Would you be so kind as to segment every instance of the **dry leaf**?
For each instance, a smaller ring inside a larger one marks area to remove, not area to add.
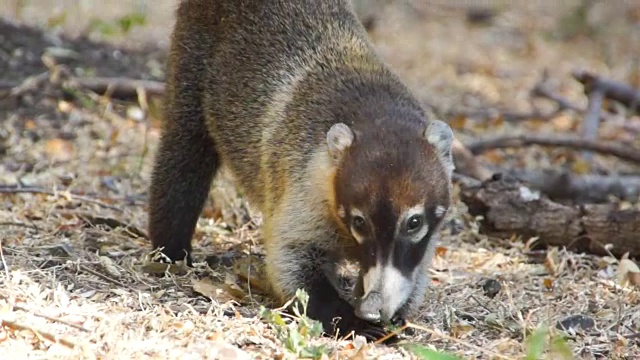
[[[583,175],[589,173],[591,169],[591,164],[583,159],[577,159],[572,165],[572,169],[576,174]]]
[[[446,254],[448,249],[446,247],[442,246],[437,246],[435,250],[435,252],[436,256],[440,257],[444,257]]]
[[[498,165],[504,163],[504,157],[503,153],[499,150],[490,150],[485,152],[483,157],[489,162]]]
[[[71,111],[73,109],[73,105],[67,101],[61,100],[58,103],[58,110],[63,113],[67,113]]]
[[[208,278],[200,280],[193,280],[193,290],[198,293],[204,296],[218,301],[225,302],[233,300],[241,300],[245,296],[245,292],[235,284],[229,284],[217,283]]]
[[[449,120],[449,124],[452,129],[456,129],[460,130],[464,129],[467,121],[467,117],[464,115],[458,115]]]
[[[619,283],[623,286],[629,284],[636,286],[640,286],[640,269],[637,264],[633,261],[625,258],[621,260],[617,270],[616,277]]]
[[[38,126],[34,120],[32,119],[28,119],[24,122],[24,126],[25,130],[34,130],[38,128]]]
[[[192,281],[194,291],[206,297],[213,298],[213,299],[217,298],[222,291],[219,286],[216,286],[210,279],[206,278],[201,280],[196,279]]]
[[[64,140],[59,138],[49,139],[45,144],[45,155],[52,161],[68,161],[72,160],[75,156],[75,150],[73,144],[69,141]]]
[[[465,323],[461,323],[455,325],[451,327],[451,334],[456,338],[460,338],[467,334],[468,334],[474,330],[474,326]]]
[[[109,275],[115,278],[119,278],[122,276],[114,261],[110,258],[106,256],[100,256],[99,259],[101,263],[102,266],[107,273]]]
[[[232,360],[237,359],[244,360],[244,359],[248,360],[252,358],[248,353],[234,346],[220,342],[212,342],[212,346],[208,346],[208,354],[207,358],[216,359],[228,359]]]
[[[576,123],[573,117],[567,114],[562,114],[555,117],[550,120],[551,124],[553,125],[554,129],[561,132],[565,132],[574,130]]]
[[[555,248],[552,248],[547,252],[546,257],[544,262],[544,266],[548,273],[552,275],[557,275],[558,271],[559,257],[558,253],[558,249],[554,247]]]
[[[550,278],[544,278],[543,283],[545,287],[549,290],[553,289],[554,283],[552,279]]]

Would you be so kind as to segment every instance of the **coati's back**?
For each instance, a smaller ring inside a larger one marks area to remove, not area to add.
[[[396,109],[386,109],[391,117],[398,117],[397,109],[405,112],[410,109],[421,115],[420,105],[405,103],[410,98],[406,89],[378,60],[366,36],[366,32],[351,11],[349,2],[340,0],[319,1],[315,0],[225,1],[187,0],[180,5],[172,52],[173,67],[186,66],[198,70],[182,74],[188,79],[178,76],[175,80],[193,83],[193,91],[199,94],[199,105],[204,106],[207,121],[223,164],[231,168],[247,197],[264,211],[271,211],[270,206],[282,196],[285,184],[296,179],[313,155],[312,150],[324,143],[329,127],[338,121],[347,121],[356,128],[370,126],[371,121],[385,117],[379,109],[373,109],[370,104],[405,99]],[[181,61],[193,62],[182,66]],[[261,183],[264,187],[252,186]]]

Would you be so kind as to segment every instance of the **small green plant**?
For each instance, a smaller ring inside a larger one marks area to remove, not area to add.
[[[146,18],[145,14],[139,12],[135,12],[128,15],[122,17],[117,20],[120,30],[123,34],[127,34],[133,27],[138,26],[143,26],[146,22]]]
[[[456,356],[451,354],[445,353],[430,349],[424,346],[416,344],[408,344],[403,347],[412,353],[420,359],[427,360],[461,360]]]
[[[539,326],[526,340],[526,353],[525,360],[538,360],[543,359],[543,355],[547,347],[547,340],[549,340],[547,359],[564,359],[568,360],[573,359],[573,354],[565,339],[561,335],[551,334],[547,328],[543,326]]]
[[[308,295],[304,290],[299,289],[296,293],[295,297],[284,306],[286,307],[293,303],[293,311],[296,317],[288,322],[284,319],[280,311],[270,310],[261,305],[260,314],[262,319],[273,325],[277,335],[284,344],[287,349],[292,352],[298,357],[318,359],[324,354],[328,353],[326,346],[309,344],[309,341],[320,336],[323,330],[321,323],[308,317],[307,315]]]
[[[96,18],[92,19],[88,27],[88,31],[91,32],[98,31],[102,36],[127,35],[135,26],[142,26],[146,24],[146,14],[138,12],[134,12],[118,18],[114,21],[106,21]]]

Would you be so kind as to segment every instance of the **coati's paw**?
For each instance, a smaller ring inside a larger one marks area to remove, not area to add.
[[[339,335],[344,336],[348,335],[351,333],[362,336],[369,342],[377,341],[385,337],[390,334],[382,325],[383,324],[369,322],[361,319],[354,315],[344,318],[344,317],[337,321],[335,327],[339,329]],[[394,335],[387,339],[382,343],[391,343],[397,340],[397,336]]]
[[[370,342],[374,342],[386,337],[391,333],[381,326],[376,324],[366,323],[365,321],[359,328],[354,330],[354,334],[363,336],[366,340]],[[388,338],[383,341],[383,343],[388,344],[397,341],[398,337],[394,334]]]

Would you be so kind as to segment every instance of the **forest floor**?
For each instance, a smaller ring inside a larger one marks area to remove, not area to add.
[[[535,239],[517,238],[498,239],[485,237],[458,197],[456,184],[452,209],[431,269],[432,283],[413,334],[402,335],[399,346],[365,344],[359,339],[333,339],[300,335],[260,316],[260,305],[270,306],[261,286],[260,215],[251,212],[224,178],[217,182],[199,222],[194,241],[196,267],[160,277],[149,274],[156,269],[147,262],[151,246],[146,238],[146,191],[158,137],[161,99],[141,92],[127,100],[98,95],[68,81],[74,77],[111,77],[163,81],[167,47],[124,47],[126,41],[100,42],[18,25],[2,19],[0,23],[0,297],[0,354],[7,359],[107,359],[294,358],[323,345],[327,358],[417,358],[404,344],[419,344],[470,359],[519,359],[530,350],[530,334],[537,329],[547,329],[546,340],[562,334],[576,359],[640,359],[640,291],[620,281],[620,259],[568,252],[562,248],[534,249]],[[535,2],[514,6],[498,6],[495,16],[474,23],[466,16],[467,8],[441,4],[410,9],[391,4],[370,33],[382,56],[426,104],[431,105],[451,123],[462,142],[492,135],[530,133],[570,133],[581,130],[582,113],[564,111],[544,120],[534,115],[513,122],[504,113],[534,114],[554,106],[547,100],[531,100],[530,92],[545,72],[553,89],[582,108],[587,105],[581,84],[571,78],[571,71],[582,68],[640,87],[640,40],[640,9],[637,5],[604,6],[604,2],[582,17],[574,8],[578,2]],[[487,163],[526,169],[563,168],[582,173],[640,172],[640,168],[604,155],[587,162],[572,149],[533,147],[487,151],[480,158]],[[601,123],[599,138],[639,146],[640,116],[624,114]],[[560,331],[557,323],[572,324],[570,330]]]

